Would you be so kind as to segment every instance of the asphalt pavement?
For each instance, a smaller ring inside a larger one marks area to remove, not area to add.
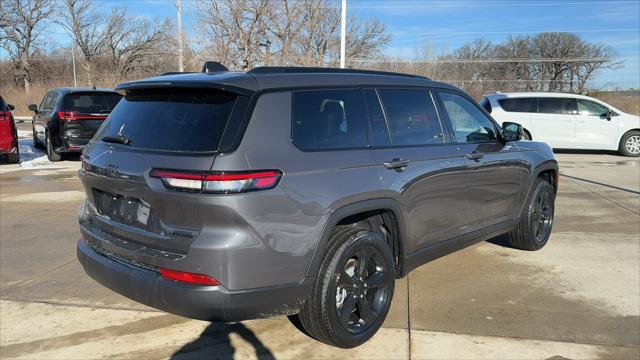
[[[213,324],[170,315],[133,302],[104,288],[85,275],[75,256],[75,244],[79,236],[75,212],[84,195],[76,175],[79,165],[77,157],[54,164],[42,159],[43,153],[29,146],[29,134],[22,133],[21,150],[31,151],[22,165],[0,165],[0,358],[29,358],[88,359],[108,357],[133,359],[148,358],[270,358],[463,359],[599,358],[640,359],[640,160],[604,153],[565,152],[557,154],[562,172],[554,229],[548,245],[539,252],[518,251],[504,246],[501,238],[479,244],[422,266],[398,282],[391,312],[382,329],[370,342],[351,350],[336,349],[314,341],[301,333],[284,317],[231,324]]]

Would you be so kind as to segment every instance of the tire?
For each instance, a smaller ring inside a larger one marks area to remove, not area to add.
[[[338,226],[334,230],[329,241],[329,247],[320,267],[319,275],[316,279],[309,296],[301,311],[292,321],[295,325],[298,319],[307,334],[317,340],[333,346],[344,348],[353,348],[369,340],[379,329],[387,316],[393,296],[395,280],[395,266],[391,250],[380,234],[359,226]]]
[[[46,151],[48,160],[53,162],[57,162],[61,160],[62,156],[61,154],[56,152],[53,148],[50,136],[47,132],[46,137]]]
[[[541,249],[546,245],[552,229],[554,213],[554,208],[555,196],[553,186],[545,179],[541,178],[537,178],[534,184],[533,191],[528,198],[523,211],[522,215],[516,228],[508,234],[509,242],[512,247],[523,250],[534,251]]]
[[[620,142],[619,147],[619,152],[624,156],[632,157],[636,157],[640,156],[640,131],[630,131],[624,134]]]
[[[44,149],[44,147],[40,142],[37,137],[34,126],[33,128],[32,126],[32,138],[34,147],[40,149]]]
[[[14,153],[10,153],[6,154],[6,157],[7,163],[11,163],[13,164],[18,163],[20,162],[19,153],[19,148],[16,148],[16,152]]]

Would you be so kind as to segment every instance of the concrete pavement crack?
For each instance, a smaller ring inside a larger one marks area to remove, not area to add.
[[[24,280],[18,282],[2,288],[0,288],[0,291],[6,291],[13,288],[18,287],[33,281],[34,280],[46,275],[76,261],[76,260],[75,256],[73,259],[46,271],[40,274],[38,274],[28,279]]]

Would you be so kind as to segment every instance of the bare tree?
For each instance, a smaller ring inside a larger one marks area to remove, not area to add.
[[[268,0],[208,0],[198,3],[198,15],[201,24],[204,28],[209,41],[209,50],[216,59],[235,69],[246,70],[258,64],[262,60],[261,48],[260,44],[265,40],[267,29],[267,12],[272,3]]]
[[[109,31],[105,35],[105,51],[108,55],[111,69],[117,71],[120,78],[124,78],[133,73],[157,73],[160,65],[156,58],[168,57],[171,52],[166,45],[171,39],[170,35],[174,26],[168,18],[164,21],[132,18],[134,17],[124,14],[117,17],[118,21],[113,21]]]
[[[99,12],[99,4],[91,0],[61,0],[64,4],[63,8],[60,12],[60,18],[59,23],[68,31],[83,57],[83,65],[86,72],[89,85],[95,85],[96,81],[96,75],[93,71],[93,66],[96,61],[96,58],[103,54],[109,39],[117,29],[122,27],[127,18],[125,11],[120,8],[114,8],[110,14],[106,15]]]
[[[257,65],[268,65],[274,61],[281,65],[327,66],[336,62],[339,54],[339,38],[340,10],[334,3],[314,0],[283,0],[279,1],[257,0],[208,0],[199,5],[200,24],[205,30],[211,55],[216,59],[224,62],[234,68],[244,70]],[[348,57],[355,58],[367,57],[378,52],[381,47],[389,41],[389,37],[385,32],[385,26],[376,19],[365,20],[353,15],[348,20],[349,37],[346,45]]]
[[[0,45],[8,52],[12,62],[16,71],[16,75],[22,80],[24,89],[28,93],[30,92],[31,72],[31,59],[33,54],[38,48],[43,24],[52,12],[52,4],[51,0],[2,0],[0,3]]]

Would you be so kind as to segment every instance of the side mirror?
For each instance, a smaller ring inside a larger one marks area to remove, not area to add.
[[[523,139],[523,128],[520,124],[512,122],[502,122],[502,135],[505,142],[512,141],[517,141]]]
[[[611,121],[612,115],[613,117],[613,112],[610,110],[607,111],[607,112],[601,115],[601,118],[603,118],[607,120],[607,121]]]
[[[32,111],[36,113],[38,112],[38,108],[36,104],[30,104],[29,106],[28,104],[28,108],[31,112]]]
[[[11,111],[15,110],[15,106],[11,104],[7,104],[10,111]]]

